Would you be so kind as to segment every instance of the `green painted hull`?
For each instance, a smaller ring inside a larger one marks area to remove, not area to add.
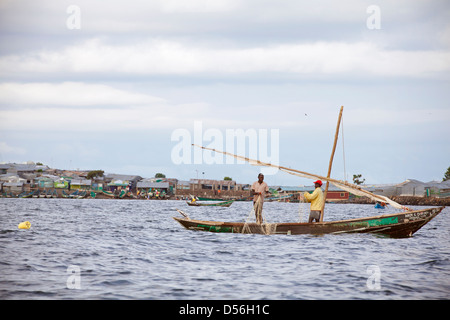
[[[190,206],[202,206],[215,207],[213,206],[227,207],[231,206],[231,204],[235,201],[233,200],[228,200],[230,201],[226,201],[215,203],[204,203],[192,202],[188,202],[186,203]]]
[[[200,220],[193,220],[186,216],[183,218],[173,218],[177,221],[186,229],[212,232],[229,233],[275,234],[285,234],[289,235],[310,234],[318,235],[327,234],[354,233],[371,233],[378,234],[395,238],[403,238],[412,236],[418,230],[441,212],[444,207],[439,207],[422,210],[408,211],[394,214],[355,219],[325,222],[315,223],[289,223],[263,224],[236,222],[204,221]]]

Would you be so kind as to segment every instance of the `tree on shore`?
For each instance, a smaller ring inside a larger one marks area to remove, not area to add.
[[[87,179],[92,179],[96,177],[103,177],[104,173],[104,171],[102,170],[95,170],[88,172],[87,177]]]
[[[443,181],[445,181],[450,180],[450,168],[449,166],[444,176]]]
[[[166,178],[165,174],[161,173],[156,173],[155,176],[155,178]]]
[[[357,185],[363,184],[365,181],[365,179],[361,179],[362,175],[363,174],[357,174],[355,175],[354,173],[353,178],[353,183]]]

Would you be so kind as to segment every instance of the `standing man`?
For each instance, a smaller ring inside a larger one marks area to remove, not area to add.
[[[252,184],[251,191],[251,196],[252,194],[254,196],[253,201],[254,209],[255,211],[256,221],[258,224],[262,224],[263,220],[262,215],[263,204],[265,195],[269,193],[269,189],[268,185],[264,181],[264,176],[261,172],[258,176],[258,181],[257,181]]]
[[[311,194],[310,194],[306,191],[303,196],[304,196],[307,201],[307,202],[311,202],[310,214],[308,223],[312,223],[314,219],[316,222],[320,222],[321,211],[324,203],[324,196],[321,188],[322,184],[321,180],[318,180],[314,182],[315,186],[315,191]]]

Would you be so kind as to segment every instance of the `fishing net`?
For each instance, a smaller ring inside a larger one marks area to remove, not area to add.
[[[306,220],[304,220],[306,209],[306,202],[302,194],[299,194],[299,206],[298,210],[299,218],[299,222],[302,223]]]
[[[243,227],[241,233],[246,234],[262,234],[267,235],[274,234],[276,231],[277,227],[277,223],[261,223],[263,224],[250,223],[246,222]]]
[[[264,234],[267,235],[274,234],[276,231],[277,227],[277,223],[266,223],[268,222],[261,224],[261,228]]]
[[[261,197],[257,197],[259,198],[253,206],[252,209],[246,219],[242,229],[241,233],[262,234],[269,235],[275,233],[277,227],[276,223],[268,223],[265,217],[264,212],[261,207],[262,207],[263,201]],[[261,209],[262,223],[257,223],[251,222],[254,216],[256,222],[256,216],[255,211]]]

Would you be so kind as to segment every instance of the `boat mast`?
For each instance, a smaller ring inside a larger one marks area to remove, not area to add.
[[[343,106],[341,106],[336,129],[334,141],[334,145],[333,146],[328,169],[327,178],[330,178],[331,170],[336,147],[339,131],[343,110]],[[324,221],[323,220],[325,205],[327,195],[329,186],[329,182],[327,179],[324,195],[324,201],[322,206],[320,218],[320,222]]]

